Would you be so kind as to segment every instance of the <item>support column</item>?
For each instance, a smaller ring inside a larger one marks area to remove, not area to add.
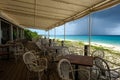
[[[17,33],[17,39],[19,39],[19,31],[17,26],[16,25]]]
[[[65,26],[65,22],[64,25],[64,42],[65,40],[66,32],[65,34],[66,31]]]
[[[90,13],[88,19],[88,23],[89,35],[89,46],[88,51],[89,49],[89,54],[87,55],[92,55],[90,54],[91,52],[91,34],[92,30],[91,32],[92,28],[92,13]]]
[[[20,27],[19,30],[19,39],[22,39],[22,31]]]
[[[49,29],[48,31],[48,40],[49,38]]]
[[[20,39],[22,39],[22,27],[20,30]]]
[[[0,45],[1,43],[2,34],[1,25],[1,18],[0,20]]]
[[[54,28],[54,39],[56,39],[56,28]]]
[[[11,23],[10,28],[11,31],[10,32],[10,40],[13,40],[13,25]]]
[[[47,29],[45,32],[45,38],[47,38]]]
[[[21,27],[21,39],[23,39],[23,29]]]
[[[22,29],[22,39],[24,39],[24,29]]]

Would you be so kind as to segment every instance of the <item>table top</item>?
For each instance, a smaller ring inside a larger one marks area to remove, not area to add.
[[[91,56],[86,56],[78,55],[74,55],[68,54],[70,55],[66,55],[65,58],[67,58],[72,64],[83,65],[84,66],[88,66],[92,67],[93,66],[93,62],[94,58]]]

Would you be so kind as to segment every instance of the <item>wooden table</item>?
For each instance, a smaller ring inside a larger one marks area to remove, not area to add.
[[[67,59],[72,63],[70,64],[75,64],[75,69],[79,69],[78,68],[79,65],[91,67],[93,66],[93,59],[95,59],[91,56],[87,56],[75,55],[66,55],[65,58]],[[75,75],[75,80],[78,80],[78,72],[76,70]]]
[[[65,58],[67,58],[72,64],[76,64],[79,65],[92,67],[93,65],[93,59],[95,59],[91,56],[87,56],[77,55],[66,55]]]

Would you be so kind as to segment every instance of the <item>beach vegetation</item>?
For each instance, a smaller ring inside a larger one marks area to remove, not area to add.
[[[84,43],[83,42],[79,42],[79,45],[84,45]]]
[[[91,45],[91,54],[92,52],[92,51],[97,50],[103,50],[105,54],[105,55],[104,59],[109,62],[111,67],[115,67],[119,65],[120,65],[119,59],[120,61],[119,56],[120,58],[120,52],[118,51],[116,51],[110,48],[100,45]],[[67,41],[67,40],[63,43],[65,43],[65,45],[71,48],[72,51],[73,49],[72,53],[78,53],[76,54],[81,55],[81,52],[83,55],[84,51],[84,47],[85,43],[80,41]],[[61,43],[60,44],[61,40],[59,39],[57,40],[60,45]]]
[[[33,40],[31,39],[36,38],[37,39],[41,37],[43,35],[38,35],[38,33],[37,32],[33,32],[27,29],[24,30],[24,35],[27,40]]]

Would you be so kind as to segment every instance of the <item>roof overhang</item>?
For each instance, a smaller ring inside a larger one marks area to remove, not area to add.
[[[42,29],[47,30],[61,25],[67,22],[78,19],[84,16],[89,14],[89,13],[105,9],[120,3],[120,0],[0,0],[0,9],[2,12],[0,16],[6,19],[15,24],[21,25],[26,27],[27,28],[31,28]]]

